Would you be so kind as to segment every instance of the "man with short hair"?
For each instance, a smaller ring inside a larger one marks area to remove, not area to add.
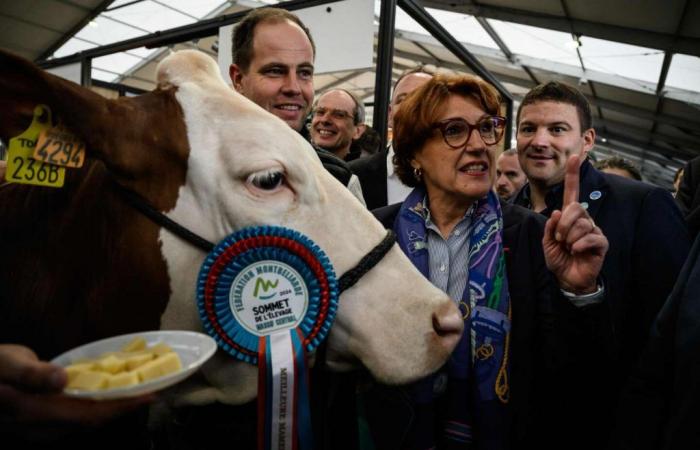
[[[339,158],[348,161],[358,158],[360,154],[350,155],[351,144],[361,136],[364,130],[365,111],[361,101],[352,93],[343,89],[332,89],[320,95],[314,103],[312,111],[312,121],[310,131],[312,142],[319,147],[332,153]]]
[[[393,158],[394,152],[390,142],[387,148],[369,157],[356,160],[350,164],[351,170],[359,177],[363,190],[363,194],[369,209],[373,209],[404,201],[412,189],[402,183],[394,172]],[[404,72],[395,83],[388,114],[388,126],[393,127],[393,116],[397,109],[408,94],[431,79],[435,74],[421,66]]]
[[[259,8],[252,11],[241,20],[234,30],[232,41],[233,62],[229,69],[229,75],[236,90],[269,112],[280,118],[295,130],[301,133],[314,96],[313,78],[314,70],[315,46],[309,30],[297,16],[285,10],[277,8]],[[350,170],[346,163],[325,150],[315,149],[325,168],[342,183],[363,203],[362,192],[358,178]]]
[[[581,155],[579,200],[608,239],[610,246],[603,265],[602,276],[605,283],[605,298],[584,311],[588,325],[584,328],[570,331],[581,333],[575,336],[576,347],[569,349],[565,367],[557,378],[559,384],[545,387],[561,394],[557,397],[561,403],[551,408],[557,412],[551,419],[552,436],[562,448],[605,448],[612,427],[620,392],[637,362],[648,335],[653,320],[671,291],[688,252],[690,243],[684,221],[670,194],[658,187],[599,172],[585,158],[594,145],[595,138],[590,107],[585,97],[574,88],[556,81],[538,86],[526,94],[518,110],[517,147],[521,166],[529,181],[512,201],[548,216],[561,207],[566,164],[570,155]],[[560,326],[567,327],[565,305],[557,305],[556,317]]]
[[[505,151],[498,157],[496,164],[496,177],[494,185],[498,194],[503,201],[507,200],[518,192],[527,181],[527,178],[521,168],[518,159],[517,150],[513,148]]]
[[[638,167],[628,160],[619,156],[614,155],[606,159],[594,163],[594,167],[600,171],[606,173],[625,177],[639,181],[642,181],[642,177],[641,172]]]

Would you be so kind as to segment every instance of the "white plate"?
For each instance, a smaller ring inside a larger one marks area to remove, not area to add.
[[[182,369],[177,372],[133,386],[106,390],[92,391],[69,389],[63,390],[66,395],[74,397],[101,400],[132,397],[157,391],[177,383],[191,375],[215,353],[217,347],[216,343],[212,338],[205,334],[189,331],[153,331],[134,333],[108,338],[78,347],[55,358],[50,362],[64,367],[70,365],[75,361],[87,358],[95,358],[106,352],[117,351],[136,337],[143,337],[149,347],[161,342],[170,346],[180,357],[182,364]]]

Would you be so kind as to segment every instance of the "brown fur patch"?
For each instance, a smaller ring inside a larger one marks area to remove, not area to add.
[[[159,227],[126,204],[114,190],[115,182],[137,191],[159,210],[166,211],[174,207],[179,189],[185,182],[189,149],[182,111],[174,96],[174,89],[155,91],[139,97],[107,100],[83,88],[40,71],[25,61],[0,53],[0,62],[4,68],[0,80],[0,134],[5,139],[22,132],[31,121],[31,112],[37,103],[46,103],[52,110],[55,120],[64,123],[88,144],[88,159],[82,169],[68,171],[64,189],[8,184],[0,186],[0,341],[30,345],[41,357],[49,358],[75,346],[108,336],[157,328],[170,295],[168,274],[158,241]]]

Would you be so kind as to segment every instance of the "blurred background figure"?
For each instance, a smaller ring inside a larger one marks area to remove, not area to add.
[[[376,154],[379,150],[381,142],[378,132],[372,127],[365,124],[364,131],[359,138],[353,141],[350,147],[349,158],[354,159],[367,157]]]
[[[349,164],[352,171],[359,179],[362,187],[363,195],[369,210],[404,201],[411,191],[409,187],[402,183],[398,176],[394,171],[393,157],[394,151],[390,141],[386,148],[380,149],[373,155],[367,158],[363,158],[353,161]],[[403,73],[395,83],[388,114],[388,126],[393,128],[393,117],[402,102],[410,93],[430,80],[433,76],[433,71],[423,66],[419,66]]]
[[[494,186],[498,194],[503,200],[507,200],[521,189],[523,185],[527,182],[527,178],[520,166],[517,154],[517,150],[513,148],[504,151],[499,157],[496,164],[496,177]]]
[[[602,172],[614,175],[616,175],[639,181],[642,181],[642,176],[639,168],[630,161],[624,158],[617,156],[613,156],[611,157],[594,163],[594,167]]]
[[[684,174],[684,167],[680,167],[676,172],[675,176],[674,177],[673,188],[674,186],[673,192],[673,196],[676,197],[678,193],[680,186],[680,184]]]
[[[674,182],[676,203],[684,215],[691,237],[694,238],[700,233],[700,157],[696,157],[688,162],[685,166],[678,171]]]

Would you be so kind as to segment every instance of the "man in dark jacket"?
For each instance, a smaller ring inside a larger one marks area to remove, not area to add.
[[[610,248],[601,271],[605,282],[606,298],[602,303],[589,307],[589,328],[578,337],[579,345],[571,350],[578,359],[562,372],[557,383],[550,388],[560,391],[559,420],[551,424],[553,434],[558,434],[564,448],[603,448],[608,440],[620,391],[635,365],[646,342],[651,324],[674,285],[689,249],[689,239],[683,218],[669,193],[654,186],[601,173],[585,160],[580,169],[581,182],[579,200],[609,240]],[[521,165],[530,182],[511,201],[547,216],[561,207],[565,162],[570,154],[579,154],[583,159],[594,144],[595,137],[589,103],[580,92],[563,84],[552,82],[533,88],[524,98],[518,112],[517,146]]]

